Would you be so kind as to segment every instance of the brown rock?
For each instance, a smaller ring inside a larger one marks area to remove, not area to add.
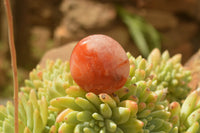
[[[187,60],[189,61],[184,65],[186,69],[190,70],[192,73],[192,80],[189,84],[189,85],[192,89],[193,90],[197,88],[197,86],[200,86],[200,50],[189,59],[191,60]]]
[[[112,20],[115,19],[116,15],[116,13],[114,8],[115,7],[109,4],[105,4],[93,1],[88,0],[90,1],[84,0],[83,1],[77,0],[64,0],[62,4],[61,5],[61,11],[64,13],[65,21],[70,21],[75,23],[81,27],[86,29],[101,28],[106,26],[109,25]],[[69,25],[68,26],[66,25],[67,27],[74,28]]]
[[[64,24],[59,26],[58,26],[54,32],[54,42],[56,46],[59,46],[70,42],[73,41],[80,40],[78,39],[82,38],[87,35],[86,32],[78,28],[79,30],[76,32],[71,31],[67,29],[65,25]]]
[[[60,9],[63,14],[63,18],[60,24],[56,29],[54,33],[54,37],[56,44],[61,45],[59,44],[67,43],[73,41],[78,40],[88,35],[88,32],[92,31],[96,31],[98,29],[104,29],[108,28],[115,19],[116,17],[116,12],[114,6],[110,4],[101,3],[97,1],[87,0],[79,1],[81,0],[63,0]]]
[[[74,42],[67,44],[57,48],[55,48],[46,52],[44,56],[42,58],[39,64],[41,67],[45,67],[46,63],[47,60],[50,59],[54,61],[58,59],[60,59],[64,61],[69,60],[73,49],[74,47],[77,43],[78,42]]]
[[[44,27],[36,26],[37,27],[33,27],[31,31],[31,37],[32,37],[30,41],[31,48],[31,52],[33,57],[38,60],[39,59],[41,58],[45,51],[49,50],[53,45],[51,39],[52,41],[51,37],[51,33],[49,29]]]
[[[187,12],[189,14],[195,14],[196,8],[197,10],[197,0],[149,0],[147,4],[146,5],[147,8],[151,8],[152,10],[152,8],[166,11],[171,12]]]

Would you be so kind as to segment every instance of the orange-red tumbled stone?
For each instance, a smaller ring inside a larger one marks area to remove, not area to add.
[[[103,35],[98,34],[96,35],[92,35],[85,38],[78,42],[78,43],[75,47],[71,55],[70,62],[70,66],[71,74],[75,82],[82,88],[88,92],[92,92],[96,94],[105,93],[111,94],[123,86],[127,80],[129,73],[129,61],[125,51],[124,50],[119,43],[110,37]]]

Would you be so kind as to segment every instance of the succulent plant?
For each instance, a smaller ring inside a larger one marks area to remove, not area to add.
[[[20,88],[19,97],[19,132],[22,133],[92,133],[180,133],[185,132],[198,133],[200,130],[199,128],[200,88],[190,94],[183,103],[182,106],[180,101],[184,100],[190,90],[187,86],[187,84],[190,80],[190,73],[183,68],[180,63],[180,55],[176,55],[170,59],[168,51],[161,54],[156,48],[150,55],[147,60],[140,56],[135,58],[129,53],[127,53],[130,66],[130,69],[128,79],[123,87],[111,93],[102,92],[98,94],[94,92],[88,92],[76,84],[73,79],[70,72],[69,62],[63,62],[60,60],[47,62],[46,68],[42,68],[38,65],[31,73],[30,71],[29,79],[25,80],[25,86]],[[6,106],[0,106],[0,133],[14,133],[14,105],[9,101]]]
[[[20,115],[20,132],[55,132],[60,131],[69,133],[74,131],[87,132],[120,132],[124,133],[135,132],[169,132],[172,130],[185,130],[185,125],[180,128],[180,124],[175,126],[172,116],[175,114],[168,107],[168,103],[165,98],[167,94],[168,90],[162,86],[159,86],[154,70],[155,70],[150,62],[144,59],[140,56],[135,58],[128,53],[130,65],[130,70],[129,77],[124,87],[112,94],[102,93],[98,95],[91,92],[87,92],[79,87],[73,80],[70,74],[69,66],[68,62],[64,63],[60,60],[55,61],[57,62],[48,61],[47,66],[45,69],[40,68],[39,66],[30,73],[29,80],[25,80],[25,86],[21,87],[21,91],[19,94],[19,102],[20,100],[19,109],[21,113]],[[13,126],[9,124],[10,122],[14,124],[13,120],[13,106],[9,101],[6,107],[1,106],[1,126],[0,131],[5,133],[8,132],[14,132]],[[39,104],[41,101],[45,103],[46,107]],[[47,110],[44,114],[39,110]],[[32,116],[29,108],[32,109]],[[36,102],[38,106],[33,106]],[[32,125],[27,122],[28,120]],[[44,115],[45,117],[45,123],[44,120]],[[38,117],[33,117],[34,115]],[[169,106],[173,105],[173,103]]]
[[[22,133],[31,133],[29,132],[35,133],[42,132],[44,129],[47,123],[48,115],[48,105],[46,100],[45,97],[43,97],[39,100],[37,100],[35,90],[32,89],[29,94],[29,96],[25,94],[22,92],[19,93],[19,132]],[[6,107],[2,106],[0,108],[1,112],[0,110],[1,121],[0,132],[7,133],[14,133],[14,107],[12,103],[11,102],[7,102],[7,106]]]
[[[66,89],[73,85],[75,85],[75,83],[72,78],[70,72],[69,66],[69,62],[64,62],[64,63],[60,60],[59,59],[54,62],[49,60],[47,63],[46,68],[44,69],[39,66],[36,67],[29,75],[29,79],[27,80],[25,80],[25,87],[21,87],[21,91],[22,91],[28,94],[30,91],[30,89],[35,89],[37,93],[39,99],[43,97],[42,96],[46,97],[47,101],[49,102],[52,98],[64,96],[66,95],[65,90]]]
[[[153,103],[149,103],[147,104],[143,102],[139,103],[130,98],[130,99],[120,101],[118,95],[109,95],[104,93],[97,95],[93,93],[88,93],[84,94],[84,93],[78,97],[72,93],[64,97],[54,98],[56,99],[51,100],[51,105],[49,109],[53,111],[58,111],[59,113],[56,121],[60,126],[57,128],[58,132],[93,132],[98,133],[115,132],[124,133],[135,132],[133,133],[160,131],[167,132],[171,130],[172,126],[168,121],[170,114],[162,105],[156,105]],[[71,93],[75,90],[80,90],[80,88],[75,87],[71,87],[67,91]],[[155,95],[154,100],[157,100],[156,97],[158,95]]]
[[[63,64],[61,60],[57,60],[56,62],[49,61],[47,62],[47,66],[44,70],[38,66],[29,74],[29,79],[25,80],[25,86],[20,88],[21,92],[19,94],[19,132],[22,133],[30,133],[28,132],[35,133],[43,132],[45,133],[49,132],[50,128],[55,122],[56,117],[56,113],[49,110],[48,109],[49,103],[52,98],[57,97],[64,96],[66,95],[65,90],[67,88],[74,84],[74,83],[69,71],[69,64],[68,62],[64,63]],[[0,108],[0,114],[1,120],[0,132],[6,133],[10,133],[14,132],[14,107],[11,102],[8,102],[7,106],[6,107],[2,106]],[[43,117],[45,117],[45,120],[43,120]]]
[[[151,73],[155,78],[157,82],[158,89],[167,88],[168,88],[168,92],[167,97],[169,101],[180,101],[185,99],[191,89],[191,88],[188,87],[188,83],[192,80],[191,79],[190,71],[184,69],[182,65],[181,64],[181,55],[179,54],[177,54],[170,58],[169,52],[167,51],[166,51],[161,55],[160,51],[158,49],[154,49],[151,53],[148,58],[148,62],[152,64],[153,66],[153,71],[151,71]]]
[[[173,130],[177,132],[178,133],[178,132],[183,133],[181,132],[192,133],[199,133],[200,131],[199,125],[200,117],[200,88],[198,88],[198,89],[189,94],[183,103],[182,106],[177,102],[172,102],[169,107],[169,109],[171,113],[170,120],[173,124]]]
[[[128,53],[129,60],[130,64],[130,71],[129,78],[127,82],[123,88],[117,92],[115,93],[119,95],[120,99],[130,99],[137,102],[138,106],[138,108],[137,119],[142,120],[144,124],[143,131],[146,132],[160,132],[158,131],[168,132],[171,130],[172,124],[167,120],[170,116],[170,111],[169,113],[167,109],[168,105],[168,101],[164,99],[167,93],[167,89],[166,88],[158,89],[157,87],[157,83],[153,76],[152,74],[151,76],[151,71],[153,71],[152,66],[152,64],[148,63],[145,59],[140,56],[136,58],[135,58]]]
[[[56,98],[51,101],[52,110],[56,109],[60,112],[56,120],[60,125],[58,129],[58,132],[76,132],[74,133],[89,132],[103,133],[110,132],[120,133],[127,132],[133,130],[136,132],[141,132],[143,126],[143,122],[137,119],[136,116],[137,110],[138,112],[138,107],[136,102],[129,100],[125,100],[119,103],[118,103],[109,95],[105,93],[99,94],[99,96],[93,93],[90,92],[85,94],[85,97],[79,97],[68,95],[64,97]],[[70,91],[75,88],[71,87],[69,91]]]

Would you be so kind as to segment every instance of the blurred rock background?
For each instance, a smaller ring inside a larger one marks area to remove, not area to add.
[[[152,24],[161,35],[162,43],[161,42],[162,51],[169,50],[170,54],[181,53],[183,54],[183,63],[187,61],[200,47],[200,0],[49,0],[51,1],[43,0],[11,0],[14,16],[15,38],[18,64],[19,70],[20,84],[23,84],[23,79],[29,74],[26,74],[37,65],[45,52],[53,48],[68,44],[70,48],[72,44],[71,42],[75,42],[88,35],[99,33],[108,35],[119,41],[126,51],[130,51],[135,56],[141,54],[130,35],[128,27],[123,22],[116,10],[116,5],[119,5],[133,14],[143,17],[148,23]],[[0,95],[12,95],[12,90],[7,88],[12,88],[12,77],[10,65],[10,61],[7,36],[7,27],[3,3],[3,1],[0,1],[0,77]],[[71,49],[66,47],[66,53],[69,53]]]

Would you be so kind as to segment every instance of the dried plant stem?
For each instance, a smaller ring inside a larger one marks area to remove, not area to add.
[[[13,74],[14,80],[13,78],[14,84],[14,97],[15,111],[14,116],[15,114],[15,133],[18,133],[18,84],[17,71],[17,67],[16,54],[14,41],[13,26],[13,22],[11,9],[9,0],[4,0],[4,2],[6,10],[7,17],[8,23],[9,40],[9,45],[10,49],[12,66]]]

